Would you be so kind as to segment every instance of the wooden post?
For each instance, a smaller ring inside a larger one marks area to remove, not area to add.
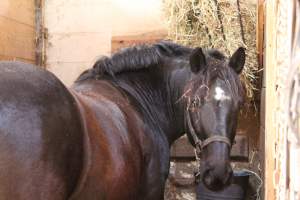
[[[266,27],[265,38],[266,44],[265,53],[266,57],[265,62],[265,74],[266,84],[265,107],[266,111],[265,116],[265,162],[264,170],[265,172],[265,179],[264,183],[265,195],[264,200],[275,200],[275,189],[273,180],[273,176],[275,168],[275,148],[275,135],[274,116],[273,114],[275,110],[276,104],[276,98],[274,90],[275,86],[276,88],[275,81],[276,73],[275,69],[276,63],[276,5],[276,1],[267,1],[266,4]]]
[[[257,50],[259,67],[262,68],[263,64],[263,60],[264,46],[264,35],[265,17],[265,0],[258,0],[257,5],[257,27],[256,34]]]
[[[36,42],[35,61],[36,65],[44,68],[45,66],[45,38],[44,19],[44,14],[43,10],[44,6],[44,0],[35,0],[35,20],[36,34],[36,38],[35,42]]]
[[[282,0],[275,1],[267,1],[266,9],[266,49],[265,53],[266,61],[265,69],[266,81],[266,109],[265,122],[266,126],[265,137],[265,200],[287,199],[288,187],[288,142],[287,144],[288,136],[287,109],[286,110],[287,81],[288,73],[291,65],[292,35],[293,16],[293,0],[286,1]]]

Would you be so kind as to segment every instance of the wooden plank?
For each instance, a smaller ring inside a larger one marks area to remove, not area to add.
[[[175,141],[171,148],[171,157],[174,158],[187,158],[194,159],[194,155],[195,157],[193,146],[190,144],[186,135],[184,135],[184,136]]]
[[[29,60],[17,57],[11,56],[5,56],[0,54],[0,62],[1,60],[10,61],[19,61],[28,63],[32,64],[36,64],[35,63],[33,60]]]
[[[13,21],[16,21],[25,25],[32,27],[34,27],[35,21],[35,14],[34,0],[0,0],[0,16],[4,17]]]
[[[35,33],[36,37],[35,50],[36,48],[35,55],[35,61],[36,65],[44,68],[45,66],[45,53],[46,55],[45,48],[45,44],[46,34],[44,26],[44,0],[35,0]]]
[[[273,180],[275,167],[275,149],[275,136],[276,130],[274,124],[274,110],[276,107],[276,98],[274,90],[275,86],[276,76],[275,65],[276,67],[276,30],[276,19],[277,1],[267,1],[266,4],[266,28],[265,39],[266,43],[265,56],[265,64],[266,62],[265,69],[266,82],[267,86],[266,88],[265,103],[266,107],[265,122],[265,151],[264,156],[265,154],[264,179],[265,177],[264,186],[265,192],[264,199],[268,200],[275,199],[275,189]]]
[[[35,53],[34,55],[35,47],[34,43],[35,39],[35,32],[34,28],[20,23],[6,18],[1,16],[0,17],[0,54],[4,56],[8,56],[20,58],[27,60],[34,60],[35,58]]]
[[[257,3],[257,25],[256,36],[257,48],[258,54],[259,68],[262,68],[263,64],[264,43],[264,35],[265,17],[265,0],[258,0]]]
[[[159,31],[150,32],[142,34],[134,35],[114,36],[112,38],[111,47],[111,51],[112,53],[122,48],[136,45],[141,44],[149,44],[157,42],[166,38],[167,34],[167,32],[163,30]]]
[[[243,134],[244,135],[237,135],[235,138],[235,143],[232,147],[231,152],[231,159],[234,161],[248,161],[249,159],[249,141],[248,136]]]
[[[264,87],[262,88],[261,89],[261,95],[260,110],[260,126],[266,127],[265,126],[265,117],[266,111],[265,112],[266,103],[265,105],[266,93],[266,88]]]

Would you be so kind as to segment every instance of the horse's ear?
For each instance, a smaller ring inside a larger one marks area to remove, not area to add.
[[[241,47],[239,47],[236,51],[231,57],[229,62],[229,66],[235,70],[236,72],[236,73],[240,74],[242,72],[245,62],[246,55],[245,52],[245,48]]]
[[[205,68],[206,66],[206,59],[204,54],[202,50],[202,48],[198,47],[196,48],[192,51],[192,52],[190,56],[190,61],[191,71],[194,73],[198,73],[200,70]]]

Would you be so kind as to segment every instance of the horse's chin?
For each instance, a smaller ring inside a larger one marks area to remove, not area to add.
[[[201,180],[204,186],[210,190],[213,191],[218,191],[222,190],[231,184],[232,174],[230,173],[225,173],[224,175],[220,176],[216,176],[216,174],[211,171],[206,171],[206,173],[204,173],[204,169],[202,172],[201,170]]]
[[[220,191],[227,187],[230,184],[228,183],[224,184],[220,181],[216,182],[212,182],[209,180],[203,180],[206,178],[203,178],[202,181],[206,188],[207,187],[209,190],[214,191]]]

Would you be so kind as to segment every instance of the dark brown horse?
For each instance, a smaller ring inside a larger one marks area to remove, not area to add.
[[[115,54],[110,58],[105,57],[96,62],[93,68],[83,73],[69,90],[51,73],[27,64],[16,62],[0,62],[0,199],[15,200],[25,199],[60,200],[66,199],[81,200],[103,199],[128,200],[139,199],[148,200],[163,199],[165,181],[169,171],[169,150],[171,143],[186,132],[200,148],[198,138],[206,141],[202,145],[202,178],[209,188],[217,189],[227,184],[232,174],[229,161],[230,143],[234,138],[239,106],[242,101],[242,90],[238,76],[243,67],[245,56],[243,49],[239,49],[229,60],[216,50],[203,51],[199,48],[193,49],[166,42],[162,42],[151,46],[140,46],[126,49]],[[217,138],[211,136],[221,136]]]

